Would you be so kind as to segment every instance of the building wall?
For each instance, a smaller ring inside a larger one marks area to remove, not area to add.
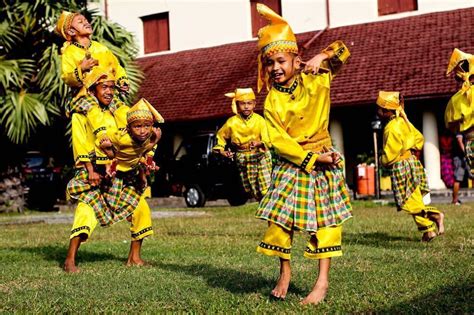
[[[250,0],[101,0],[101,12],[107,11],[108,18],[120,24],[135,35],[140,47],[140,54],[143,55],[143,26],[140,17],[169,11],[170,37],[170,52],[213,46],[235,42],[252,40],[251,30]],[[330,25],[334,27],[404,17],[406,16],[473,6],[474,0],[418,0],[418,11],[382,16],[378,16],[377,0],[328,0],[330,4]],[[323,29],[326,25],[326,0],[281,0],[282,14],[288,21],[296,33]]]

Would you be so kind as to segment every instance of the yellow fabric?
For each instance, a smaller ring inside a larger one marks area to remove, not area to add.
[[[130,229],[132,241],[136,241],[144,238],[154,234],[152,227],[151,211],[146,200],[144,196],[142,196],[137,207],[132,215],[132,220]]]
[[[304,257],[311,259],[319,259],[342,256],[341,243],[342,245],[342,226],[335,226],[319,229],[315,234],[311,234],[310,238],[307,243]],[[289,231],[274,223],[270,223],[266,231],[263,239],[255,251],[270,256],[276,256],[284,259],[291,260],[291,253],[294,231]]]
[[[462,52],[462,51],[456,48],[455,47],[449,61],[447,70],[446,75],[449,75],[459,64],[461,62],[465,60],[471,62],[469,63],[474,63],[470,60],[474,60],[474,56],[471,54]],[[462,74],[460,73],[455,74],[459,76]]]
[[[91,58],[98,60],[100,68],[113,68],[115,71],[116,82],[118,85],[122,85],[122,80],[127,77],[125,69],[121,66],[113,53],[104,45],[98,42],[91,40],[91,44],[87,49],[79,47],[75,45],[68,45],[63,50],[61,59],[62,63],[62,78],[69,87],[79,88],[83,86],[85,75],[81,70],[80,65],[82,61],[89,53]]]
[[[108,134],[110,139],[113,145],[116,149],[115,158],[117,161],[117,170],[119,171],[126,172],[136,168],[140,160],[146,152],[150,156],[154,156],[154,151],[152,150],[148,152],[147,148],[150,142],[149,139],[141,144],[139,144],[132,139],[128,132],[118,131],[114,131]]]
[[[260,253],[264,254],[268,256],[277,256],[283,259],[290,260],[291,258],[291,251],[293,235],[293,231],[289,231],[284,229],[278,225],[273,223],[270,223],[265,233],[263,240],[257,248],[256,251]]]
[[[70,41],[71,39],[69,35],[68,36],[67,31],[71,26],[71,24],[75,16],[79,14],[80,13],[76,13],[65,11],[63,11],[60,16],[57,22],[55,29],[56,33],[57,33],[63,37],[66,41]]]
[[[129,109],[127,113],[127,123],[129,124],[137,120],[142,120],[140,119],[155,121],[159,123],[164,123],[164,120],[160,113],[149,103],[146,99],[142,98]]]
[[[151,235],[154,233],[152,227],[151,211],[144,197],[142,196],[138,205],[132,215],[132,220],[130,229],[132,242],[133,241],[139,240]],[[76,208],[70,238],[85,234],[87,238],[91,235],[98,223],[93,210],[89,205],[79,202]]]
[[[408,126],[410,126],[410,124],[406,114],[404,110],[404,103],[401,97],[399,92],[394,92],[380,91],[377,99],[376,104],[381,107],[390,110],[394,110],[397,117],[400,116],[404,119]]]
[[[96,164],[106,164],[110,162],[106,155],[100,148],[100,142],[106,135],[111,134],[118,131],[117,125],[114,117],[110,110],[100,107],[102,106],[97,105],[92,107],[87,113],[86,118],[87,116],[88,123],[92,131],[95,135],[95,142]]]
[[[84,233],[88,238],[90,236],[97,225],[98,222],[95,216],[94,210],[90,206],[83,202],[79,202],[77,206],[75,211],[73,224],[71,232],[70,239],[71,239]]]
[[[268,76],[264,73],[262,65],[262,59],[275,53],[280,52],[287,52],[297,54],[298,52],[298,48],[296,38],[289,24],[280,16],[265,5],[258,3],[257,8],[258,13],[264,18],[269,21],[269,24],[261,28],[258,33],[258,48],[259,52],[258,61],[258,92],[260,92],[264,84],[267,84],[268,89]]]
[[[436,230],[436,223],[429,219],[429,214],[439,214],[440,212],[439,210],[433,207],[426,207],[424,203],[421,191],[419,185],[415,191],[411,194],[409,198],[405,203],[402,208],[407,213],[412,215],[415,222],[418,228],[418,230],[424,233],[434,231]]]
[[[312,234],[308,243],[307,248],[304,254],[304,257],[312,259],[318,259],[329,258],[333,257],[342,256],[342,251],[341,247],[342,243],[342,225],[334,226],[322,228],[317,230],[316,234]]]
[[[381,162],[384,166],[388,166],[405,158],[406,152],[412,149],[415,150],[421,150],[424,143],[424,137],[410,122],[406,123],[404,119],[400,117],[396,117],[389,122],[384,128],[383,143],[383,153],[381,157]]]
[[[297,165],[301,165],[305,159],[312,150],[303,148],[305,147],[310,148],[312,144],[322,141],[326,141],[326,146],[331,147],[331,142],[329,136],[322,140],[320,134],[328,134],[330,104],[330,83],[333,75],[329,72],[324,74],[312,75],[301,74],[299,78],[300,82],[292,95],[277,90],[272,88],[266,98],[264,108],[264,113],[267,125],[270,142],[278,154],[287,160]],[[314,154],[306,165],[305,170],[310,173],[315,163],[318,155]]]
[[[227,93],[224,95],[230,98],[232,98],[232,112],[237,115],[238,111],[236,102],[238,101],[242,101],[255,100],[255,95],[252,89],[253,88],[238,88],[234,91],[236,92]]]
[[[473,112],[474,102],[474,86],[470,86],[468,90],[464,91],[462,89],[452,96],[447,105],[445,112],[445,123],[447,128],[455,132],[463,132],[468,130],[473,126],[474,118]]]
[[[71,118],[72,139],[73,153],[74,159],[76,166],[84,162],[90,162],[90,156],[94,151],[94,142],[95,138],[90,127],[87,122],[87,118],[82,114],[74,113]]]
[[[264,143],[267,148],[270,146],[266,125],[264,118],[256,113],[252,113],[246,120],[242,116],[238,115],[233,116],[227,120],[225,124],[221,127],[217,133],[217,145],[212,149],[218,151],[223,151],[228,141],[235,145],[240,146],[248,144],[251,141],[260,141]]]

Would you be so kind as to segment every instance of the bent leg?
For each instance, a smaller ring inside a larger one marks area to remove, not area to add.
[[[144,265],[145,263],[141,258],[141,250],[143,239],[153,234],[152,222],[151,215],[151,211],[148,205],[144,196],[142,196],[137,207],[133,213],[132,218],[130,230],[131,234],[131,243],[130,250],[127,262],[127,266],[136,265]]]

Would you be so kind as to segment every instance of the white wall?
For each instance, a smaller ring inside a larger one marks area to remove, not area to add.
[[[169,11],[170,33],[170,44],[171,52],[219,45],[228,43],[251,40],[251,27],[250,0],[101,0],[102,12],[107,2],[109,19],[120,24],[135,35],[140,46],[140,51],[143,55],[143,26],[140,17]],[[331,27],[348,25],[397,18],[436,11],[449,10],[474,6],[474,0],[418,0],[418,11],[378,17],[377,0],[329,0]],[[322,29],[326,26],[326,0],[281,0],[283,17],[289,22],[293,29],[297,33]]]

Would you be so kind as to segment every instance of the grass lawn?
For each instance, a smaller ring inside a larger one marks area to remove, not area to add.
[[[64,313],[117,312],[148,313],[187,311],[202,313],[264,313],[425,313],[474,313],[473,237],[474,229],[474,207],[472,203],[456,207],[444,205],[447,233],[428,244],[422,243],[412,218],[404,213],[397,213],[394,207],[382,207],[367,203],[354,203],[354,218],[344,225],[343,246],[344,256],[333,259],[329,294],[325,301],[317,306],[301,307],[298,302],[311,290],[316,275],[317,263],[302,257],[307,236],[302,233],[295,235],[292,264],[293,278],[286,301],[274,302],[267,300],[278,274],[278,259],[257,254],[255,249],[266,228],[265,222],[253,218],[256,203],[234,208],[226,207],[205,208],[209,215],[204,217],[159,219],[154,221],[155,235],[144,242],[143,256],[152,266],[127,268],[123,264],[127,256],[129,244],[128,223],[124,222],[110,228],[96,229],[90,241],[80,248],[78,262],[81,272],[77,274],[65,274],[60,267],[65,257],[70,224],[58,224],[0,225],[0,312],[43,313]]]

